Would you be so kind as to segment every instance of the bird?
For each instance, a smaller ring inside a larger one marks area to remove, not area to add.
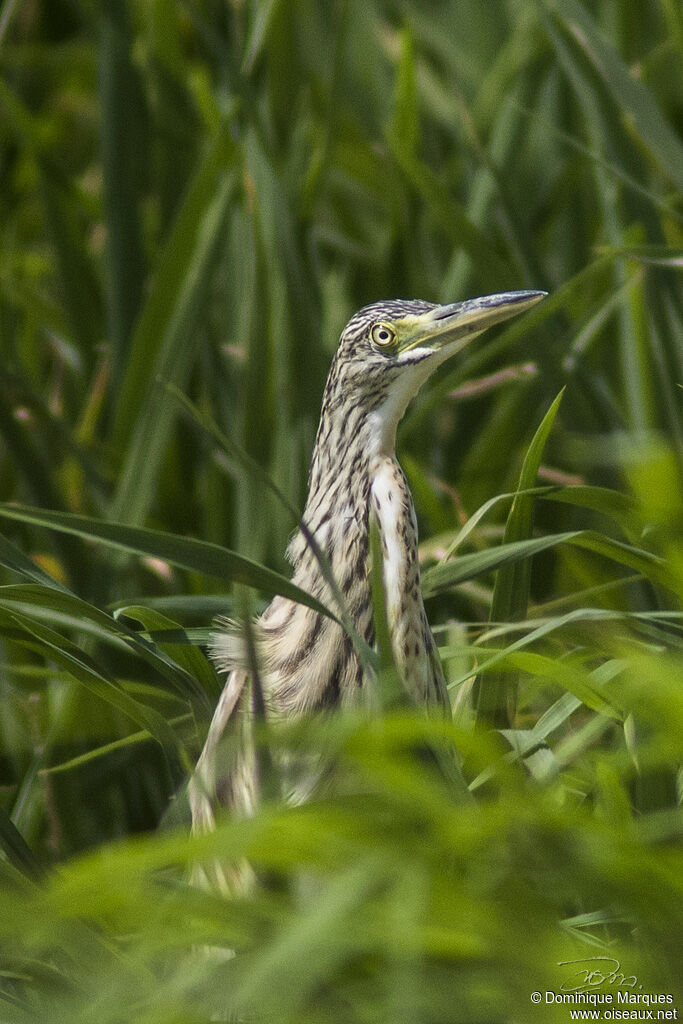
[[[212,830],[221,808],[238,817],[253,816],[258,802],[258,766],[251,730],[253,714],[248,685],[256,663],[266,714],[278,722],[355,705],[370,684],[351,636],[338,619],[342,611],[360,639],[372,648],[375,636],[369,567],[371,522],[374,518],[381,541],[382,578],[393,659],[408,698],[433,712],[450,716],[448,691],[421,594],[416,515],[409,487],[396,456],[396,429],[411,400],[435,370],[487,329],[533,307],[546,295],[545,291],[508,291],[444,305],[420,300],[388,300],[367,305],[352,316],[342,333],[327,379],[309,474],[307,496],[301,521],[286,550],[294,583],[336,613],[334,618],[278,594],[249,630],[250,645],[236,622],[222,620],[213,637],[211,654],[225,683],[188,791],[195,834]],[[235,873],[219,872],[212,882],[224,889],[235,890]],[[302,800],[306,784],[291,788],[291,802]]]

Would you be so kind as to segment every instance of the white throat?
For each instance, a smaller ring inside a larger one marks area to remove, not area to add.
[[[382,404],[368,416],[368,452],[370,456],[394,456],[397,427],[405,412],[408,405],[438,364],[430,358],[410,366],[406,366],[394,382],[390,391]]]

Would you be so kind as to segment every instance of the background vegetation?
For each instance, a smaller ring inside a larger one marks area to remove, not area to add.
[[[332,2],[260,0],[5,0],[0,11],[0,658],[1,1020],[195,1023],[237,1014],[293,1022],[567,1021],[569,1008],[530,1004],[531,991],[560,988],[570,959],[613,955],[645,991],[678,992],[683,909],[681,832],[683,465],[683,12],[676,0],[460,0]],[[525,286],[549,290],[550,299],[451,366],[413,403],[398,443],[419,511],[426,596],[456,706],[453,732],[473,799],[460,803],[412,752],[416,738],[439,728],[398,709],[377,718],[319,723],[268,742],[334,750],[346,793],[285,810],[271,799],[250,823],[225,823],[211,838],[189,840],[182,793],[221,686],[203,651],[213,614],[231,609],[233,582],[252,588],[254,610],[286,584],[285,548],[293,517],[264,485],[261,467],[300,509],[326,369],[347,316],[367,301],[398,296],[445,300]],[[184,880],[193,857],[249,856],[262,877],[253,899],[228,901],[191,889]],[[238,950],[233,959],[198,952],[204,945]]]

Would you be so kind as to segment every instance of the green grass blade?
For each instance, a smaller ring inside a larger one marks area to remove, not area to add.
[[[175,643],[166,643],[154,636],[155,642],[175,663],[183,668],[188,678],[199,683],[202,691],[217,699],[220,694],[221,687],[214,671],[204,654],[191,644]],[[115,614],[118,619],[122,616],[140,622],[148,633],[153,633],[177,630],[184,634],[179,623],[158,611],[145,606],[127,605],[118,609]]]
[[[617,541],[593,531],[584,530],[568,532],[513,542],[480,552],[463,555],[452,561],[429,568],[423,576],[423,593],[427,598],[465,581],[495,570],[508,563],[527,558],[563,543],[572,544],[595,552],[644,574],[663,585],[670,585],[670,577],[663,560],[640,548]]]
[[[145,274],[139,214],[140,186],[145,177],[141,167],[147,151],[145,141],[146,128],[138,79],[131,58],[132,34],[130,30],[126,0],[109,0],[101,12],[100,87],[102,106],[102,164],[104,180],[104,199],[107,233],[108,320],[114,370],[117,379],[124,373],[131,335],[141,304]]]
[[[262,50],[267,42],[268,31],[278,7],[280,0],[265,0],[253,8],[252,22],[248,38],[245,45],[245,51],[242,66],[242,74],[247,75],[251,74]]]
[[[0,564],[14,572],[43,586],[52,588],[63,593],[68,593],[67,588],[57,580],[52,577],[44,570],[21,551],[16,545],[0,534]]]
[[[203,156],[159,260],[149,296],[143,308],[134,336],[129,364],[121,389],[115,425],[115,437],[118,444],[124,444],[133,433],[140,410],[146,404],[150,381],[154,380],[159,358],[174,320],[178,315],[178,305],[182,297],[187,304],[202,275],[199,267],[192,265],[194,257],[207,260],[207,245],[216,229],[212,205],[224,187],[232,185],[231,165],[234,161],[234,151],[229,142],[222,140],[214,143]]]
[[[174,658],[153,643],[143,640],[139,635],[114,617],[70,593],[36,584],[23,584],[0,587],[0,605],[10,611],[15,610],[29,614],[60,627],[82,632],[121,649],[122,642],[132,649],[136,656],[150,665],[184,698],[193,700],[206,714],[212,707],[207,695],[217,691],[215,676],[211,676],[209,666],[198,650],[188,656],[184,649],[182,658]],[[151,618],[159,614],[150,611]]]
[[[28,523],[91,540],[96,540],[118,550],[160,558],[178,567],[237,582],[272,595],[279,594],[306,605],[329,617],[335,618],[324,605],[278,573],[217,545],[168,533],[80,516],[4,504],[0,504],[0,517]]]
[[[167,381],[183,387],[197,353],[201,335],[199,325],[230,199],[236,184],[232,149],[222,140],[212,147],[199,170],[178,216],[132,342],[130,362],[123,385],[115,428],[116,443],[126,448],[122,471],[109,512],[110,518],[136,525],[144,522],[154,497],[157,478],[165,453],[176,410],[162,386]]]
[[[70,772],[82,768],[127,748],[134,747],[139,744],[154,741],[148,730],[141,730],[119,739],[92,749],[85,753],[56,764],[41,769],[40,774],[46,776]],[[192,715],[188,713],[169,719],[169,725],[174,728],[192,723]]]
[[[544,417],[526,453],[520,475],[517,492],[507,517],[503,541],[503,545],[531,538],[534,519],[534,496],[529,493],[535,486],[543,452],[564,392],[564,388],[554,400]],[[514,562],[502,567],[497,573],[491,612],[491,621],[512,621],[525,617],[528,600],[530,577],[530,559],[520,563]]]
[[[559,663],[554,659],[538,653],[524,650],[529,646],[570,624],[585,621],[612,621],[612,616],[599,614],[598,610],[587,609],[576,615],[572,614],[544,623],[506,647],[498,650],[473,646],[469,649],[472,657],[477,658],[476,673],[484,673],[503,665],[545,681],[546,685],[560,686],[585,706],[609,718],[620,721],[624,717],[616,702],[607,697],[584,672],[567,662]],[[468,675],[462,675],[450,681],[449,686],[455,688],[467,679]],[[443,653],[447,658],[450,653],[447,647]],[[461,655],[462,651],[458,650],[452,653]]]
[[[393,115],[390,129],[390,133],[399,148],[407,154],[415,155],[419,134],[419,117],[417,97],[415,59],[413,42],[410,30],[406,29],[401,34],[401,48],[400,57],[396,71],[396,79],[394,89]]]
[[[663,115],[649,89],[630,72],[614,48],[600,31],[590,14],[577,0],[552,0],[550,6],[556,12],[565,28],[577,42],[612,95],[622,115],[628,117],[639,136],[679,191],[683,193],[683,144]]]
[[[0,807],[0,845],[10,863],[23,873],[33,877],[37,876],[39,872],[36,858],[25,840],[4,809]]]
[[[563,395],[561,390],[543,418],[526,453],[518,482],[518,490],[507,517],[503,541],[503,545],[530,539],[533,531],[534,511],[534,497],[527,492],[535,486],[543,452]],[[497,572],[490,612],[490,621],[514,621],[525,618],[529,596],[531,571],[531,558],[505,563]],[[478,676],[474,689],[475,716],[477,721],[487,723],[497,728],[514,722],[516,712],[517,682],[504,674],[493,674],[483,680]]]
[[[439,564],[446,563],[472,534],[476,528],[494,508],[525,496],[572,505],[601,513],[617,522],[627,536],[632,533],[635,504],[629,496],[610,488],[585,485],[575,485],[564,487],[557,487],[552,485],[527,488],[494,496],[473,513],[451,541],[443,555],[439,559]]]

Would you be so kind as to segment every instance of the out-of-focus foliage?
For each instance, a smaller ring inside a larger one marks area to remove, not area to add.
[[[674,0],[365,1],[6,0],[0,11],[0,839],[1,1020],[26,1022],[198,1022],[237,1016],[297,1022],[567,1021],[568,1007],[531,1004],[532,991],[561,988],[567,959],[614,956],[645,991],[678,992],[683,900],[681,833],[683,517],[683,12]],[[444,300],[527,286],[549,290],[547,301],[443,370],[413,405],[399,433],[399,451],[418,506],[428,609],[452,688],[453,729],[405,713],[313,723],[265,741],[332,752],[341,785],[302,809],[266,804],[252,822],[226,822],[211,837],[188,838],[182,786],[201,746],[220,687],[204,648],[213,614],[231,609],[233,583],[255,587],[260,602],[288,587],[283,551],[302,501],[326,369],[345,319],[368,300],[399,296]],[[187,864],[214,855],[250,858],[261,879],[252,898],[228,901],[187,887]],[[458,803],[415,750],[445,731],[460,752],[472,800]]]

